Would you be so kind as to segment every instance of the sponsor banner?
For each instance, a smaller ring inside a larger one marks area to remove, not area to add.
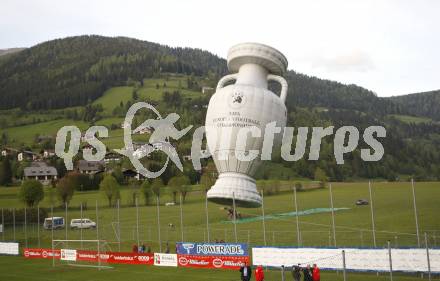
[[[77,259],[77,251],[73,249],[61,249],[61,255],[60,259],[62,260],[69,261],[76,261]]]
[[[177,254],[186,255],[195,255],[218,256],[248,256],[248,249],[247,244],[227,243],[196,243],[178,242],[176,244]]]
[[[388,249],[368,249],[346,248],[333,249],[317,248],[287,248],[265,247],[252,248],[253,265],[258,265],[278,267],[282,265],[289,267],[298,263],[303,265],[315,263],[322,269],[343,269],[342,254],[342,250],[345,250],[346,269],[350,270],[365,271],[389,271],[389,260]],[[392,249],[391,253],[393,265],[393,270],[398,271],[417,272],[428,271],[426,249]],[[431,269],[432,272],[440,272],[440,249],[429,249]]]
[[[107,252],[108,256],[108,258],[106,262],[110,263],[129,264],[138,264],[153,265],[154,261],[154,254],[150,253],[139,253],[119,252]]]
[[[178,264],[177,259],[177,254],[170,254],[158,253],[154,253],[154,265],[157,266],[166,266],[177,267]]]
[[[238,269],[242,266],[244,266],[246,262],[249,263],[249,257],[242,257],[220,256],[215,256],[193,255],[178,255],[178,266],[181,267],[209,268],[230,269]]]
[[[60,250],[45,249],[35,248],[26,248],[23,250],[23,254],[25,258],[37,258],[50,259],[54,258],[56,259],[60,259],[61,254]]]
[[[0,254],[11,255],[19,255],[19,243],[9,242],[0,242]]]
[[[132,264],[153,265],[154,257],[152,253],[144,253],[118,252],[103,252],[99,254],[99,258],[101,262],[108,263],[128,264]],[[24,258],[51,258],[54,256],[51,249],[24,249]],[[98,262],[98,251],[80,250],[70,250],[72,251],[76,251],[76,261]],[[63,250],[54,250],[56,259],[62,259]],[[69,260],[74,260],[72,256]]]

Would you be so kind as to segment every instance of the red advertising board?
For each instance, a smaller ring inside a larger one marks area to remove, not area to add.
[[[233,257],[235,256],[219,256],[185,255],[178,255],[178,266],[185,267],[208,268],[231,269],[238,269],[246,263],[250,264],[249,263],[249,257],[247,256]]]
[[[24,257],[27,258],[34,258],[53,259],[51,258],[60,259],[61,254],[59,250],[46,249],[34,248],[25,248],[23,252]]]
[[[143,253],[117,252],[103,252],[99,255],[102,262],[110,263],[129,264],[135,264],[154,265],[154,254],[150,253]],[[24,258],[53,258],[52,249],[41,249],[26,248],[24,251]],[[77,260],[80,261],[98,262],[98,252],[96,251],[77,250]],[[60,250],[54,250],[55,256],[56,259],[60,259]]]

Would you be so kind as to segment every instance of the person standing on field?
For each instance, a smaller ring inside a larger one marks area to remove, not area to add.
[[[315,263],[313,266],[312,273],[312,275],[313,281],[320,281],[320,270]]]
[[[292,267],[292,272],[293,280],[296,281],[300,281],[301,277],[301,269],[299,265],[295,266]]]
[[[247,262],[239,269],[241,277],[240,275],[242,281],[250,281],[251,277],[252,271],[251,267],[249,266]]]
[[[255,277],[256,281],[264,281],[264,273],[263,268],[260,264],[259,267],[258,265],[255,271]]]
[[[307,265],[307,267],[305,268],[303,268],[303,280],[306,281],[313,281],[312,276],[312,272],[310,266],[311,265]]]

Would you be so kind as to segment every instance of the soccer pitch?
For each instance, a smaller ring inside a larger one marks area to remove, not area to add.
[[[80,278],[87,280],[118,280],[128,277],[133,280],[239,280],[236,271],[177,268],[158,268],[151,266],[127,265],[114,265],[113,269],[99,271],[95,269],[60,266],[52,268],[50,260],[26,260],[22,257],[0,257],[0,268],[9,270],[0,270],[0,280],[71,280]],[[372,183],[373,192],[377,246],[384,247],[389,239],[394,247],[416,246],[417,242],[411,185],[407,182],[393,183],[382,182]],[[370,206],[356,206],[355,201],[359,199],[369,199],[368,183],[332,183],[334,208],[348,208],[335,212],[336,238],[337,247],[373,247],[371,227]],[[156,205],[146,206],[139,202],[138,215],[139,227],[137,228],[136,207],[125,206],[131,193],[128,188],[122,191],[122,206],[119,211],[121,251],[130,251],[132,245],[138,242],[151,246],[153,252],[159,252],[159,236]],[[264,196],[265,209],[266,245],[297,246],[296,216],[278,216],[282,214],[294,211],[293,192],[285,190],[274,196]],[[83,217],[96,221],[95,201],[98,200],[99,239],[107,240],[113,251],[119,251],[117,219],[117,209],[108,207],[107,202],[100,192],[88,192],[76,193],[68,211],[68,220],[80,217],[79,203],[87,201],[88,209],[83,211]],[[421,242],[424,247],[423,233],[427,232],[430,246],[438,246],[440,235],[440,221],[437,216],[440,212],[440,190],[439,183],[431,182],[415,184]],[[194,242],[208,240],[206,221],[204,193],[194,192],[189,194],[186,202],[183,206],[184,240]],[[303,246],[327,247],[334,244],[332,234],[331,213],[316,213],[299,217],[300,228]],[[161,197],[160,214],[160,234],[163,252],[167,241],[174,253],[174,242],[181,241],[180,216],[179,205],[165,207],[164,203],[172,200],[168,194]],[[235,242],[234,224],[227,218],[227,211],[220,205],[208,203],[209,227],[209,236],[211,241],[223,239],[227,242]],[[298,211],[304,211],[319,208],[330,208],[330,191],[326,188],[311,191],[297,192]],[[264,245],[263,220],[256,219],[236,225],[238,242],[247,243],[251,246]],[[27,243],[29,247],[38,247],[37,224],[29,224],[26,228],[26,237],[23,225],[16,225],[15,238],[23,246]],[[0,208],[23,207],[13,195],[13,189],[5,188],[0,190]],[[390,280],[386,272],[378,276],[374,274],[362,274],[349,272],[347,277],[351,280]],[[44,229],[39,225],[40,247],[51,247],[52,232]],[[245,218],[256,218],[262,215],[262,209],[247,209],[239,208],[238,212]],[[322,280],[342,280],[342,273],[324,272]],[[98,239],[96,230],[82,230],[82,239]],[[67,229],[67,239],[81,239],[81,231]],[[281,280],[280,271],[269,271],[266,280]],[[54,239],[66,239],[66,230],[54,230]],[[13,241],[13,232],[10,225],[5,228],[5,240]],[[415,276],[395,274],[394,280],[414,280]],[[54,215],[65,217],[65,209],[55,208]],[[50,205],[49,200],[45,199],[41,205],[46,208]],[[290,272],[286,273],[287,280],[291,280]]]

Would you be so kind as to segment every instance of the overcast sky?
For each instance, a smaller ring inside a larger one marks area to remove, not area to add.
[[[173,46],[203,48],[224,58],[229,47],[239,42],[252,41],[268,44],[282,51],[289,60],[289,68],[299,72],[348,84],[356,84],[374,91],[380,96],[388,96],[440,89],[440,1],[355,1],[300,1],[284,0],[246,1],[236,0],[208,1],[169,0],[141,1],[128,0],[120,1],[106,0],[100,1],[82,0],[68,1],[0,0],[0,48],[27,47],[52,39],[83,34],[96,34],[110,36],[126,36]]]

